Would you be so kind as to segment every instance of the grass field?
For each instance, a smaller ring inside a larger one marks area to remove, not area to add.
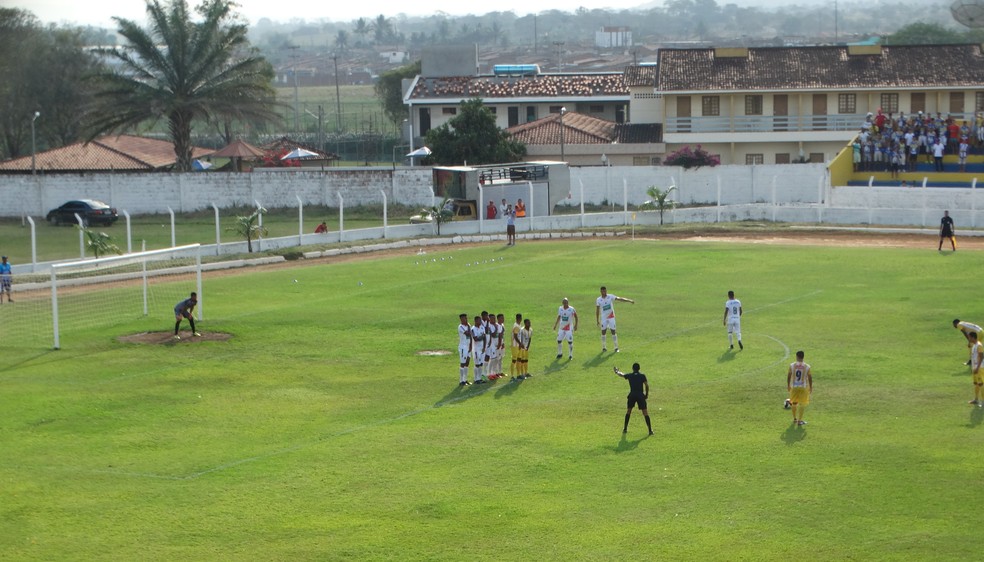
[[[52,226],[45,222],[43,217],[35,217],[39,262],[79,258],[79,232],[77,228],[66,226]],[[133,251],[140,251],[142,241],[146,241],[148,250],[171,247],[170,215],[132,215],[131,232]],[[198,243],[209,244],[215,241],[214,212],[204,212],[175,214],[175,245]],[[0,219],[0,250],[15,264],[31,263],[31,230],[18,219]],[[264,228],[268,231],[266,237],[292,236],[298,233],[298,209],[269,209],[263,218]],[[346,207],[344,219],[346,230],[382,226],[382,204],[373,206]],[[337,232],[339,227],[338,209],[311,205],[304,207],[304,231],[310,234],[323,219],[331,232]],[[237,215],[249,215],[253,209],[220,209],[220,235],[222,242],[242,241],[231,231]],[[92,230],[107,233],[122,250],[126,251],[126,228],[125,219],[120,212],[120,219],[112,226],[93,226]],[[387,218],[390,224],[406,224],[411,216],[420,210],[403,205],[389,205]]]
[[[967,560],[976,558],[984,410],[967,406],[972,390],[964,342],[951,319],[984,320],[975,290],[982,253],[889,248],[788,246],[617,239],[438,249],[374,259],[206,277],[206,332],[229,332],[230,341],[145,345],[118,343],[117,336],[173,327],[169,308],[142,319],[120,310],[119,324],[70,327],[72,344],[57,352],[38,347],[4,347],[0,376],[0,551],[10,560],[614,560],[640,557],[663,560]],[[456,315],[484,309],[532,317],[531,380],[458,388]],[[783,408],[786,367],[800,348],[814,368],[815,392],[802,429]],[[649,405],[656,435],[649,437],[638,411],[621,434],[627,384],[610,372],[639,361],[653,388]],[[601,354],[593,308],[600,284],[637,304],[617,303],[621,354]],[[565,295],[581,314],[574,361],[555,361],[555,311]],[[728,288],[742,300],[745,351],[729,353],[721,316]],[[19,303],[0,305],[1,326],[10,327]],[[446,349],[447,356],[420,355]]]

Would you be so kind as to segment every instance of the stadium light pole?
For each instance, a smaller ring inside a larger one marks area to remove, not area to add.
[[[36,119],[40,116],[40,111],[35,111],[32,117],[31,122],[31,136],[32,142],[31,165],[31,171],[32,175],[36,175],[36,146],[35,123]]]
[[[565,139],[564,124],[563,120],[566,113],[567,112],[566,107],[560,107],[560,139],[561,157],[561,161],[566,161],[565,156]]]

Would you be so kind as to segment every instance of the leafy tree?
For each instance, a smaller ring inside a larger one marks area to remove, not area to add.
[[[338,30],[334,41],[336,49],[343,52],[347,51],[349,46],[349,35],[347,31],[343,30]]]
[[[451,199],[446,197],[440,206],[436,206],[426,207],[422,209],[423,213],[431,216],[436,227],[437,235],[440,235],[440,229],[442,224],[453,220],[454,213]]]
[[[668,200],[668,196],[672,191],[676,190],[676,186],[672,186],[665,190],[662,190],[654,185],[648,188],[646,192],[650,199],[644,203],[642,207],[646,209],[658,210],[660,217],[660,225],[663,225],[663,217],[665,209],[672,209],[675,203]]]
[[[76,228],[80,230],[83,234],[85,239],[85,247],[92,251],[93,255],[97,258],[111,253],[119,255],[123,252],[116,244],[112,243],[112,237],[108,234],[104,232],[97,232],[92,230],[87,227],[76,225]]]
[[[103,52],[118,63],[119,70],[97,74],[95,100],[90,109],[90,139],[107,132],[122,132],[146,123],[166,119],[177,159],[176,170],[190,172],[192,159],[191,131],[194,122],[229,120],[266,122],[279,120],[272,81],[274,74],[271,65],[251,48],[247,36],[247,26],[231,11],[236,4],[231,0],[203,0],[196,10],[203,20],[195,23],[185,0],[146,0],[149,28],[145,30],[132,21],[117,17],[118,32],[124,39],[126,48]]]
[[[916,23],[905,26],[884,39],[885,45],[905,45],[960,43],[964,40],[962,34],[957,31],[946,28],[939,24],[931,23]]]
[[[248,252],[252,254],[252,241],[267,234],[267,230],[263,227],[259,225],[259,219],[262,214],[266,213],[266,208],[258,207],[249,216],[237,216],[233,227],[227,228],[226,230],[234,233],[247,241]]]
[[[360,41],[364,42],[367,35],[372,32],[372,27],[369,21],[365,18],[359,18],[356,22],[354,33],[360,36]]]
[[[379,14],[370,26],[376,43],[382,43],[390,39],[394,36],[394,30],[391,22],[385,15]]]
[[[421,73],[421,60],[413,63],[383,73],[376,82],[374,89],[377,96],[382,102],[385,114],[393,123],[398,124],[409,116],[407,107],[403,102],[402,80],[411,79]]]
[[[427,132],[426,142],[432,153],[429,159],[436,164],[449,165],[468,163],[474,165],[494,163],[514,162],[522,159],[526,154],[526,148],[523,143],[511,139],[510,135],[496,125],[495,117],[479,97],[461,102],[457,115],[446,123]]]

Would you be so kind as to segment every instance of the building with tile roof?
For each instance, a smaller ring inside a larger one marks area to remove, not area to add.
[[[573,165],[652,165],[652,159],[663,153],[665,148],[661,141],[661,124],[638,124],[618,123],[574,112],[566,112],[562,117],[560,113],[555,113],[534,121],[506,129],[513,137],[527,146],[527,159],[565,161]]]
[[[174,145],[169,141],[129,135],[100,137],[88,143],[79,142],[66,146],[37,153],[34,158],[36,173],[137,172],[170,171],[176,163],[177,158],[174,152]],[[30,174],[32,157],[28,155],[0,163],[0,174]],[[192,153],[193,158],[198,158],[215,151],[211,149],[195,147]]]
[[[974,112],[984,109],[984,55],[979,44],[905,46],[851,45],[796,47],[665,49],[659,52],[648,111],[659,114],[668,151],[699,144],[712,153],[720,154],[723,164],[787,163],[802,158],[817,162],[828,162],[857,134],[868,113],[940,113],[973,123]],[[641,70],[625,81],[631,85],[647,81]],[[632,115],[640,115],[645,101],[633,98]]]

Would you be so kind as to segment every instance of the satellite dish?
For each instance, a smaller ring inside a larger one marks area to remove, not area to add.
[[[955,0],[950,7],[951,14],[955,20],[964,25],[971,28],[980,28],[984,27],[984,0]]]

